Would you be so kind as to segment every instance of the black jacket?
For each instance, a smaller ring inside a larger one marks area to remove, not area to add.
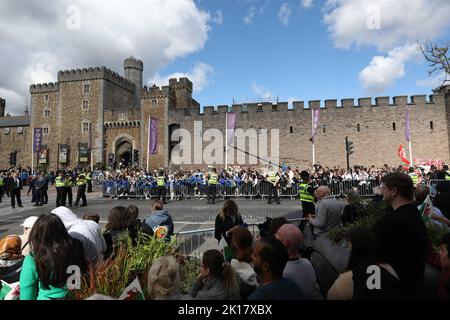
[[[426,228],[421,216],[415,204],[411,203],[400,207],[386,214],[377,220],[372,228],[377,247],[377,251],[380,261],[390,264],[399,276],[402,286],[407,293],[410,299],[420,298],[420,292],[423,286],[426,254],[428,241],[428,237]]]
[[[226,232],[235,226],[239,226],[244,223],[243,222],[241,215],[238,214],[234,220],[234,222],[232,217],[225,215],[225,219],[223,221],[220,217],[220,215],[217,215],[215,222],[215,238],[220,242],[222,236],[223,236],[229,247],[231,243],[231,236],[226,236]]]
[[[8,191],[12,191],[12,190],[16,189],[16,184],[13,177],[9,177],[6,181],[6,182],[5,186]],[[19,186],[20,190],[23,190],[23,185],[21,180],[18,176],[17,178],[19,182]]]

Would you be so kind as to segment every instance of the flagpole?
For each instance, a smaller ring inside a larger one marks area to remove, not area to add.
[[[312,117],[312,135],[313,133],[312,140],[312,163],[313,167],[314,167],[315,161],[315,144],[314,127],[314,110],[312,107],[311,111]]]
[[[150,117],[149,115],[148,126],[148,140],[147,149],[147,153],[146,157],[147,163],[146,162],[147,173],[149,173],[149,159],[150,149],[149,151],[150,145],[150,129],[151,131],[150,124]]]
[[[32,137],[31,142],[32,146],[31,151],[31,174],[35,173],[34,172],[34,138],[35,140],[34,128],[32,128],[32,135],[33,139]]]
[[[226,113],[225,133],[226,133],[225,138],[225,170],[227,169],[228,159],[228,109]]]
[[[412,146],[411,137],[409,140],[409,151],[410,161],[410,165],[411,167],[414,166],[412,154]]]

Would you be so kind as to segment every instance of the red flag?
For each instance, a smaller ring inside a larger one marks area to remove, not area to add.
[[[401,144],[398,149],[398,155],[405,164],[409,165],[410,163],[410,162],[406,157],[406,153],[404,149],[402,144]]]

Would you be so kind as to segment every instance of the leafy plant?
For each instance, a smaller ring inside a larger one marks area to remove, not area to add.
[[[188,294],[191,286],[196,279],[199,273],[200,263],[200,259],[197,257],[185,257],[180,263],[180,277],[181,281],[180,286],[180,294]]]

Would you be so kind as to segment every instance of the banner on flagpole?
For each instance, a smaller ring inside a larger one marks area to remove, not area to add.
[[[406,107],[406,111],[405,128],[405,136],[407,141],[409,142],[411,140],[410,127],[410,120],[409,109],[410,108]]]
[[[151,117],[149,119],[149,147],[148,145],[149,154],[157,154],[158,131],[158,119]]]
[[[406,157],[406,153],[404,149],[402,144],[401,144],[398,149],[398,155],[405,164],[409,165],[410,163],[410,162]]]
[[[316,109],[312,109],[313,117],[312,115],[313,120],[312,127],[312,136],[309,140],[313,143],[315,142],[315,138],[317,134],[317,130],[320,119],[320,108],[314,108]]]
[[[234,131],[236,126],[236,113],[227,113],[227,118],[228,116],[227,122],[228,120],[227,127],[227,145],[231,145],[233,142],[234,135]]]
[[[41,149],[42,143],[42,128],[34,128],[33,141],[33,150],[36,154]]]

